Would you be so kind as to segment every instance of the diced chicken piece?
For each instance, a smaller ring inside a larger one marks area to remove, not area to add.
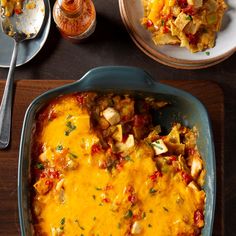
[[[132,226],[131,230],[131,234],[140,234],[142,230],[140,223],[137,221],[135,221]]]
[[[106,120],[111,124],[109,125],[114,125],[118,123],[119,123],[120,119],[120,115],[119,114],[114,108],[110,107],[109,107],[103,111],[103,115]]]
[[[116,148],[117,148],[119,152],[127,152],[130,148],[134,147],[135,143],[134,140],[134,136],[131,134],[130,134],[127,139],[125,143],[120,142],[116,144]]]
[[[118,124],[117,126],[116,124],[116,130],[112,136],[116,141],[121,142],[122,142],[123,136],[122,129],[122,125]]]
[[[188,184],[188,188],[189,187],[194,190],[196,191],[200,190],[199,189],[197,185],[194,181],[192,181]]]
[[[181,31],[183,31],[183,30],[187,24],[191,21],[191,17],[186,14],[182,12],[181,12],[176,19],[174,23],[175,23],[176,27]]]
[[[162,139],[159,139],[154,142],[152,142],[152,145],[154,149],[156,155],[162,154],[167,152],[168,150],[168,149]]]
[[[187,0],[187,3],[190,5],[194,6],[194,8],[198,8],[202,7],[203,3],[203,0]]]
[[[203,167],[202,162],[202,161],[198,156],[194,156],[192,160],[191,173],[192,177],[195,178],[198,176]]]

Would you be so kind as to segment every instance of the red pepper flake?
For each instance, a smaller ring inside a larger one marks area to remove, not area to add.
[[[203,211],[198,209],[198,211],[197,209],[194,213],[194,223],[200,228],[204,226],[204,216]]]
[[[157,177],[162,177],[163,176],[161,172],[159,171],[155,171],[150,177],[150,178],[153,182],[157,180]]]
[[[192,181],[192,176],[187,173],[183,171],[182,170],[181,174],[183,178],[187,185],[188,184]]]
[[[195,149],[194,148],[191,148],[187,149],[187,154],[190,155],[194,155],[195,151]]]
[[[46,174],[45,173],[41,173],[40,176],[40,178],[45,178],[46,176]]]
[[[106,203],[110,203],[111,202],[109,198],[105,198],[101,200]]]
[[[149,18],[146,23],[146,27],[148,28],[153,26],[153,23]]]
[[[171,156],[171,158],[170,156],[167,162],[168,165],[172,165],[173,161],[177,161],[177,158],[175,156]]]
[[[113,186],[112,185],[108,185],[103,189],[106,191],[113,189]]]
[[[48,115],[48,120],[51,121],[55,119],[56,117],[57,119],[57,114],[54,110],[50,110],[49,114]]]
[[[101,150],[101,146],[100,145],[96,143],[97,144],[93,144],[91,148],[91,154],[93,155],[100,152]]]

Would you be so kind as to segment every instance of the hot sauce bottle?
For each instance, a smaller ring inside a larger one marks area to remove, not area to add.
[[[57,0],[54,5],[53,10],[53,17],[56,24],[63,37],[72,41],[73,42],[77,43],[82,41],[93,33],[95,29],[96,25],[96,11],[92,0]]]

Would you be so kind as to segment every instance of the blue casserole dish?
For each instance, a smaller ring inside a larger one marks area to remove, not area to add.
[[[19,154],[18,175],[18,203],[20,227],[22,235],[33,235],[33,231],[31,223],[30,202],[30,188],[29,184],[30,176],[31,150],[31,139],[35,126],[35,116],[40,109],[52,99],[60,95],[72,93],[80,91],[90,91],[123,93],[125,92],[156,96],[154,97],[170,102],[171,106],[165,107],[160,117],[158,114],[158,122],[164,129],[168,129],[173,122],[179,122],[186,126],[191,127],[196,126],[199,133],[198,144],[198,148],[204,160],[207,173],[206,175],[204,189],[206,193],[205,225],[202,231],[202,236],[208,236],[212,235],[214,216],[216,189],[216,172],[214,147],[210,121],[206,110],[200,101],[188,93],[170,86],[168,86],[158,82],[154,82],[150,75],[141,69],[132,67],[109,66],[107,67],[101,67],[93,69],[88,72],[79,80],[75,82],[49,91],[41,95],[34,100],[28,108],[25,115],[21,137]]]

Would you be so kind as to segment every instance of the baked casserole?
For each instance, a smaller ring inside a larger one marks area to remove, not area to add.
[[[33,191],[31,198],[34,231],[34,235],[76,235],[80,236],[129,235],[167,235],[201,235],[201,230],[204,225],[204,216],[206,195],[202,187],[204,183],[205,170],[204,165],[196,144],[197,132],[195,128],[190,129],[178,123],[173,124],[170,131],[162,130],[160,126],[154,122],[155,110],[161,110],[165,106],[169,106],[166,102],[157,100],[151,97],[124,95],[83,92],[58,97],[52,101],[38,113],[36,120],[36,127],[33,137],[33,146],[31,170],[32,174],[31,184]]]

